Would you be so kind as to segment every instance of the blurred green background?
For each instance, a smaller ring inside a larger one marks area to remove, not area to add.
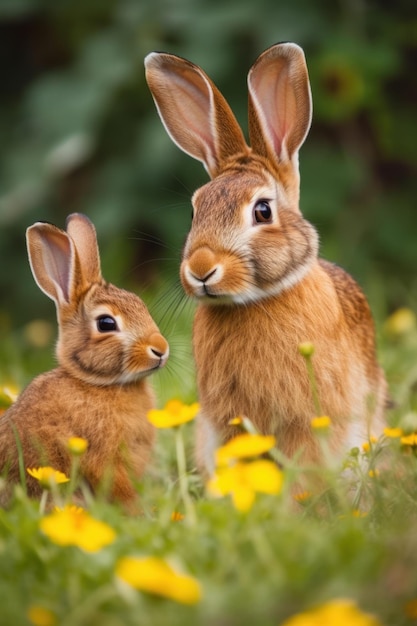
[[[414,306],[417,296],[416,181],[417,9],[410,0],[387,1],[345,0],[113,0],[0,0],[0,308],[1,336],[37,318],[55,319],[54,307],[34,284],[28,265],[24,237],[25,228],[36,220],[47,220],[62,226],[68,213],[81,210],[97,225],[105,278],[144,294],[150,289],[161,294],[158,310],[174,306],[168,292],[176,281],[181,247],[190,222],[190,193],[208,179],[202,167],[171,143],[158,117],[144,78],[143,58],[149,51],[164,50],[179,54],[202,66],[220,87],[246,131],[247,102],[246,73],[259,53],[276,41],[296,41],[306,52],[313,92],[314,116],[311,132],[301,152],[301,209],[320,232],[323,256],[346,267],[363,286],[380,318],[398,306]]]

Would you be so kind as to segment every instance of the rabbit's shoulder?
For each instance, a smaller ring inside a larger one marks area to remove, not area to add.
[[[368,302],[359,284],[344,269],[337,265],[320,258],[319,263],[321,267],[330,278],[335,289],[338,300],[346,321],[350,328],[357,328],[360,324],[373,325],[372,320],[372,316]]]

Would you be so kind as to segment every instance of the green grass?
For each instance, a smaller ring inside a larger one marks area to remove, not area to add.
[[[74,546],[59,546],[42,532],[40,504],[27,498],[22,487],[17,488],[10,510],[0,510],[0,624],[19,626],[29,624],[71,626],[189,625],[216,626],[278,626],[291,616],[336,598],[350,598],[362,611],[374,614],[384,626],[413,626],[417,619],[409,610],[417,596],[417,449],[400,444],[398,439],[385,441],[385,461],[378,476],[369,477],[368,470],[381,453],[381,442],[372,445],[370,451],[354,450],[340,464],[350,469],[350,488],[341,477],[341,467],[330,466],[321,470],[322,490],[301,504],[295,504],[290,487],[296,476],[294,468],[286,474],[281,495],[258,495],[252,509],[244,515],[235,510],[230,498],[210,499],[193,468],[193,422],[180,426],[187,453],[188,489],[193,500],[195,523],[189,517],[175,522],[171,517],[174,511],[185,512],[178,477],[175,431],[160,430],[152,467],[139,486],[144,512],[139,518],[126,517],[118,507],[97,499],[90,504],[90,515],[112,527],[116,534],[113,543],[92,554]],[[408,433],[417,430],[417,330],[412,323],[402,330],[393,320],[380,331],[381,359],[387,371],[391,389],[398,406],[389,415],[390,425],[400,424]],[[202,601],[190,606],[136,590],[121,582],[115,574],[118,561],[125,556],[155,556],[168,560],[175,568],[199,581],[202,591]],[[161,402],[176,395],[189,402],[195,398],[193,371],[189,361],[189,310],[172,331],[172,368],[154,381]],[[8,335],[0,345],[1,382],[24,382],[47,364],[51,348],[49,344],[42,349],[31,347],[26,331]],[[28,610],[35,605],[51,611],[42,620],[28,621]],[[317,624],[306,619],[302,626]],[[342,618],[335,626],[345,626]],[[350,621],[353,626],[366,623]]]

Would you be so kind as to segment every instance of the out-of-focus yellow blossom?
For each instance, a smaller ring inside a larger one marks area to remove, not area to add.
[[[320,431],[327,431],[331,425],[331,418],[325,415],[323,416],[318,416],[311,419],[311,426],[313,430]]]
[[[328,602],[318,607],[291,617],[281,624],[281,626],[382,626],[381,622],[372,614],[362,612],[352,600],[337,599]]]
[[[145,557],[141,558],[128,556],[120,559],[116,567],[116,573],[117,577],[134,588],[138,590],[165,597],[180,603],[193,605],[200,601],[202,594],[201,587],[198,581],[193,577],[178,573],[165,561],[159,558],[153,557]]]
[[[67,507],[61,510],[57,510],[40,520],[40,527],[44,534],[53,542],[61,546],[76,546],[87,552],[95,552],[112,543],[115,539],[116,535],[113,529],[105,523],[95,519],[82,509],[70,507]]]
[[[178,511],[173,511],[171,515],[171,521],[182,521],[185,517],[185,515]]]
[[[303,356],[307,358],[311,357],[314,353],[314,347],[313,343],[309,342],[303,342],[298,345],[298,347],[299,353]]]
[[[267,460],[257,460],[248,462],[237,461],[234,465],[217,468],[214,475],[207,483],[207,489],[208,493],[216,497],[220,497],[230,495],[236,509],[241,512],[245,512],[249,511],[255,500],[256,492],[274,495],[281,492],[283,481],[283,475],[281,471],[274,462]]]
[[[78,456],[82,455],[86,450],[88,446],[88,441],[83,438],[74,436],[69,438],[68,443],[68,449],[73,455]]]
[[[0,386],[0,407],[7,408],[16,401],[19,395],[20,391],[18,387],[14,383],[4,385]]]
[[[402,445],[406,446],[415,447],[417,446],[417,433],[411,433],[411,434],[403,436],[402,436],[400,440]]]
[[[297,493],[293,496],[296,501],[301,503],[304,502],[308,501],[311,498],[312,494],[310,491],[305,491]]]
[[[232,460],[254,457],[269,451],[276,445],[276,439],[273,435],[267,436],[247,433],[243,433],[232,439],[223,446],[217,449],[216,454],[216,465],[220,466],[228,464]]]
[[[402,429],[398,427],[386,427],[383,432],[386,437],[389,438],[398,438],[402,437],[404,433]]]
[[[50,610],[40,605],[31,605],[27,612],[27,617],[30,623],[36,626],[55,626],[57,623],[57,619],[54,613]]]
[[[234,425],[234,426],[238,425],[242,425],[243,422],[242,417],[238,416],[234,418],[232,418],[229,422],[228,421],[229,425]]]
[[[401,336],[407,334],[416,328],[416,315],[411,309],[404,307],[398,309],[388,317],[384,324],[384,328],[387,333],[393,336]]]
[[[178,400],[173,399],[167,402],[163,409],[152,409],[148,412],[147,417],[149,422],[158,428],[171,428],[193,420],[199,412],[199,404],[195,403],[187,405]]]

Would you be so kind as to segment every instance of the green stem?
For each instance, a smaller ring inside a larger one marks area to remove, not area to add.
[[[311,388],[313,397],[313,401],[316,414],[318,416],[322,415],[322,411],[318,393],[317,384],[313,365],[311,355],[307,355],[303,358],[305,358],[308,376],[310,381]]]
[[[196,521],[196,518],[194,506],[188,490],[188,484],[186,464],[186,459],[184,443],[182,435],[181,427],[177,427],[175,430],[176,452],[178,472],[179,484],[181,496],[184,504],[186,514],[185,519],[190,525],[195,525]]]
[[[65,502],[68,503],[71,501],[77,486],[78,476],[78,472],[80,463],[79,461],[79,457],[75,455],[72,455],[72,459],[70,475],[70,479],[69,483],[66,497]]]
[[[48,498],[48,490],[44,489],[41,496],[39,508],[39,511],[41,515],[44,515]]]

